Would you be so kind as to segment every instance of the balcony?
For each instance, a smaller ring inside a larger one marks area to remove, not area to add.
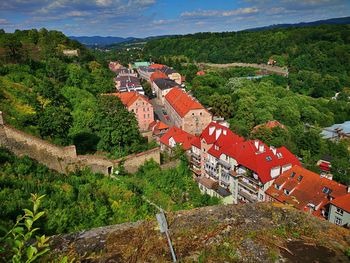
[[[194,166],[190,166],[192,167],[190,168],[192,172],[196,174],[197,176],[201,175],[201,169],[198,168]]]
[[[257,202],[257,196],[249,194],[248,192],[241,190],[239,190],[238,193],[240,196],[244,198],[248,201],[252,203]]]
[[[196,159],[199,159],[200,161],[201,157],[199,154],[198,154],[192,151],[191,152],[191,156]]]
[[[218,162],[222,167],[229,171],[231,169],[231,165],[227,162],[221,159],[219,159]]]
[[[247,188],[248,190],[253,192],[256,193],[258,192],[258,187],[256,185],[242,181],[243,180],[239,180],[238,182],[239,186],[244,187],[242,188]]]

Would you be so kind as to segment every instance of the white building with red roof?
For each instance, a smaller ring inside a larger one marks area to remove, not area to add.
[[[202,130],[211,122],[212,116],[200,103],[190,96],[180,88],[172,88],[165,96],[164,105],[165,109],[174,125],[182,129],[187,132],[192,134],[197,135],[201,134]]]
[[[217,192],[216,196],[220,195],[219,192],[224,193],[220,187],[225,189],[229,194],[221,195],[226,203],[250,202],[265,201],[265,192],[272,183],[280,174],[289,169],[296,164],[300,164],[298,159],[284,147],[277,148],[269,147],[259,140],[250,141],[246,141],[241,137],[235,134],[227,127],[212,121],[203,131],[199,138],[192,141],[191,164],[192,171],[198,176],[205,177],[217,182]],[[199,178],[198,180],[201,191],[208,193],[213,189],[206,189]]]
[[[298,209],[312,214],[315,216],[326,219],[333,223],[340,225],[350,224],[350,200],[349,187],[348,187],[337,182],[321,176],[298,165],[295,166],[281,174],[266,191],[267,201],[278,202],[290,205]]]
[[[197,137],[193,135],[186,132],[181,129],[174,126],[173,126],[161,137],[160,142],[160,146],[162,151],[167,151],[168,153],[172,153],[172,149],[177,145],[181,145],[184,150],[185,150],[188,154],[191,148],[191,141],[195,139]]]

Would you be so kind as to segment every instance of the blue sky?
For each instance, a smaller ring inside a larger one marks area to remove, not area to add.
[[[97,35],[101,36],[142,37],[169,34],[180,34],[213,31],[232,31],[274,24],[304,22],[337,17],[350,16],[350,0],[239,0],[235,1],[211,0],[98,0],[0,0],[0,28],[4,28],[9,33],[16,29],[47,28],[61,31],[68,35],[81,36],[85,35],[90,36]]]

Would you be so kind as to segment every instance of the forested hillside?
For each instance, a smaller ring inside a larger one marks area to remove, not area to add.
[[[101,226],[149,218],[154,216],[157,210],[146,202],[143,197],[162,206],[165,210],[172,211],[209,205],[218,204],[218,199],[201,194],[197,185],[192,179],[191,173],[186,163],[182,163],[178,167],[167,170],[161,170],[158,164],[154,162],[149,162],[142,166],[137,173],[115,179],[98,174],[94,174],[87,170],[65,175],[56,173],[28,158],[18,158],[0,147],[0,198],[1,202],[0,225],[8,227],[15,221],[17,216],[21,213],[23,208],[30,208],[30,194],[35,193],[42,195],[46,195],[41,206],[45,213],[45,217],[40,220],[40,230],[48,235],[71,232]],[[2,233],[0,228],[0,237]]]
[[[288,66],[290,73],[288,82],[291,89],[297,92],[315,97],[331,97],[337,92],[350,86],[350,25],[325,25],[315,27],[276,29],[253,32],[246,31],[218,33],[201,33],[154,40],[148,42],[144,48],[145,57],[151,57],[158,61],[165,58],[182,61],[221,63],[237,62],[266,63],[270,57],[276,60],[278,66]]]
[[[37,30],[33,29],[8,33],[0,32],[0,110],[4,112],[7,123],[25,131],[60,145],[76,144],[79,153],[95,152],[97,150],[109,152],[117,157],[142,150],[148,147],[138,131],[137,122],[133,114],[127,111],[118,98],[111,98],[101,97],[99,94],[114,91],[113,75],[109,70],[105,61],[98,63],[92,52],[77,42],[71,40],[58,31]],[[62,51],[68,49],[78,49],[79,56],[65,56]]]

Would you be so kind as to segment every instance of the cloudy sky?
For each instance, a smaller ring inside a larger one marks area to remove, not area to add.
[[[274,24],[304,22],[337,17],[350,16],[350,0],[236,0],[148,0],[0,0],[0,28],[4,28],[8,33],[18,29],[44,28],[59,30],[68,35],[81,36],[85,35],[90,36],[97,35],[101,36],[140,37],[169,34],[179,34],[208,31],[232,31]]]

